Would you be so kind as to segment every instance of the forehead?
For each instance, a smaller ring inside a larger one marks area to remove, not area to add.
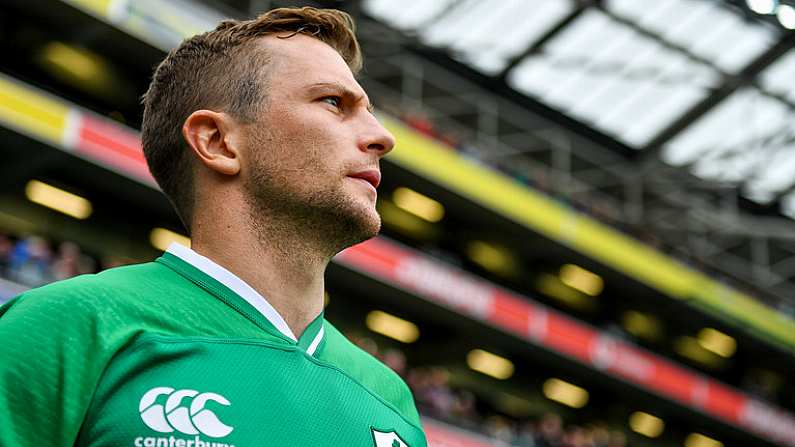
[[[320,83],[339,84],[356,93],[364,93],[347,64],[339,53],[330,46],[315,38],[300,33],[286,38],[282,35],[269,35],[262,39],[261,44],[270,55],[272,66],[270,72],[270,91],[275,93],[281,89],[289,91]]]

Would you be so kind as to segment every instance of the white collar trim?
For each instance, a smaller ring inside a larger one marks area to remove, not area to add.
[[[315,352],[324,336],[324,327],[321,325],[320,329],[306,351],[310,356],[314,356]]]
[[[297,339],[283,318],[267,300],[239,277],[208,258],[201,255],[189,248],[177,243],[171,243],[166,251],[190,264],[221,283],[241,297],[259,312],[284,335],[297,343]],[[312,345],[316,345],[315,341],[319,343],[317,336]]]

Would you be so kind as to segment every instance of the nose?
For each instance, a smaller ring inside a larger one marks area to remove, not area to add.
[[[379,158],[384,156],[392,150],[396,143],[394,136],[376,119],[376,117],[368,112],[365,118],[365,127],[363,131],[360,135],[359,145],[359,149],[364,152],[377,152]]]

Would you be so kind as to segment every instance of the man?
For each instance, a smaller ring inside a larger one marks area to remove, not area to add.
[[[336,10],[277,9],[250,21],[221,23],[215,30],[189,39],[169,54],[156,71],[144,101],[143,146],[152,173],[190,231],[193,250],[174,244],[155,262],[110,270],[57,283],[24,294],[0,309],[0,445],[4,446],[390,446],[426,446],[410,391],[396,374],[351,344],[323,318],[324,270],[331,258],[342,249],[376,235],[381,223],[375,207],[379,160],[394,147],[394,139],[374,118],[369,100],[353,76],[362,63],[350,16]]]

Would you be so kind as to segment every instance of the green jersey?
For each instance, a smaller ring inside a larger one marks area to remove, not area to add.
[[[310,446],[359,446],[418,447],[427,445],[409,389],[395,373],[351,343],[320,315],[298,339],[267,300],[229,271],[189,249],[175,245],[154,262],[119,268],[56,283],[23,294],[0,308],[0,446],[129,446],[133,447]]]

